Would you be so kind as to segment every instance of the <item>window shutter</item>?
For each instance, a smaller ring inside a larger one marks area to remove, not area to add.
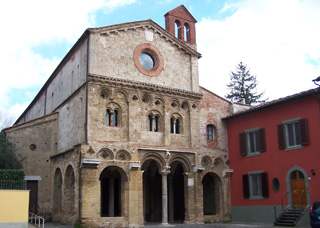
[[[240,154],[243,155],[247,155],[247,148],[246,133],[244,132],[239,134],[240,144]]]
[[[268,178],[268,174],[266,173],[261,173],[261,177],[262,191],[262,196],[265,197],[269,197],[269,193]]]
[[[259,136],[259,148],[260,146],[259,151],[262,152],[266,152],[266,142],[265,133],[265,129],[263,128],[258,130],[260,131],[258,132]]]
[[[307,119],[302,119],[298,122],[300,122],[300,133],[301,141],[301,145],[308,145],[309,143],[308,130],[307,123]]]
[[[242,177],[243,181],[243,194],[244,198],[250,198],[249,182],[249,175],[245,174],[247,175],[243,175]]]
[[[278,128],[278,139],[279,149],[285,149],[285,137],[284,130],[284,126],[285,125],[281,124],[277,126]]]

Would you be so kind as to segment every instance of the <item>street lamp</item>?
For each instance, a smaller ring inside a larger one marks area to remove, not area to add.
[[[318,83],[315,82],[320,82],[320,77],[319,75],[316,79],[312,80],[316,85],[320,86]]]

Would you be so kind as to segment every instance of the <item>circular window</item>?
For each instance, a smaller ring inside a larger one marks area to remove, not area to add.
[[[35,151],[36,149],[37,148],[35,144],[31,144],[29,147],[29,148],[31,151]]]
[[[151,55],[147,54],[149,53],[142,52],[139,57],[139,61],[141,65],[144,69],[149,70],[153,69],[154,65],[154,61]]]
[[[150,76],[156,76],[160,74],[164,69],[164,60],[161,53],[160,52],[157,48],[149,43],[145,43],[137,46],[134,51],[133,56],[134,62],[139,71],[144,74]]]
[[[279,180],[276,178],[275,177],[272,181],[272,184],[273,190],[277,192],[278,190],[279,192],[280,185]]]

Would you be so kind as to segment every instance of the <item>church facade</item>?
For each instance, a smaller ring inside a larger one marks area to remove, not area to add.
[[[196,51],[195,19],[182,4],[165,15],[166,25],[165,29],[151,20],[140,21],[87,29],[64,58],[29,106],[13,126],[5,130],[7,136],[16,145],[18,152],[26,156],[24,168],[28,185],[31,190],[30,210],[46,217],[54,222],[73,224],[76,220],[80,220],[90,227],[138,227],[150,222],[158,222],[164,225],[172,222],[199,223],[230,220],[230,173],[227,149],[227,139],[226,126],[220,119],[230,113],[231,103],[199,86],[198,59],[202,56]]]

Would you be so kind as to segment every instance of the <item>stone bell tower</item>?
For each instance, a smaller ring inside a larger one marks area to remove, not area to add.
[[[197,22],[195,19],[186,8],[184,5],[181,5],[176,8],[172,10],[165,14],[165,22],[166,30],[181,41],[187,44],[194,45],[196,44],[196,42],[195,23]]]

